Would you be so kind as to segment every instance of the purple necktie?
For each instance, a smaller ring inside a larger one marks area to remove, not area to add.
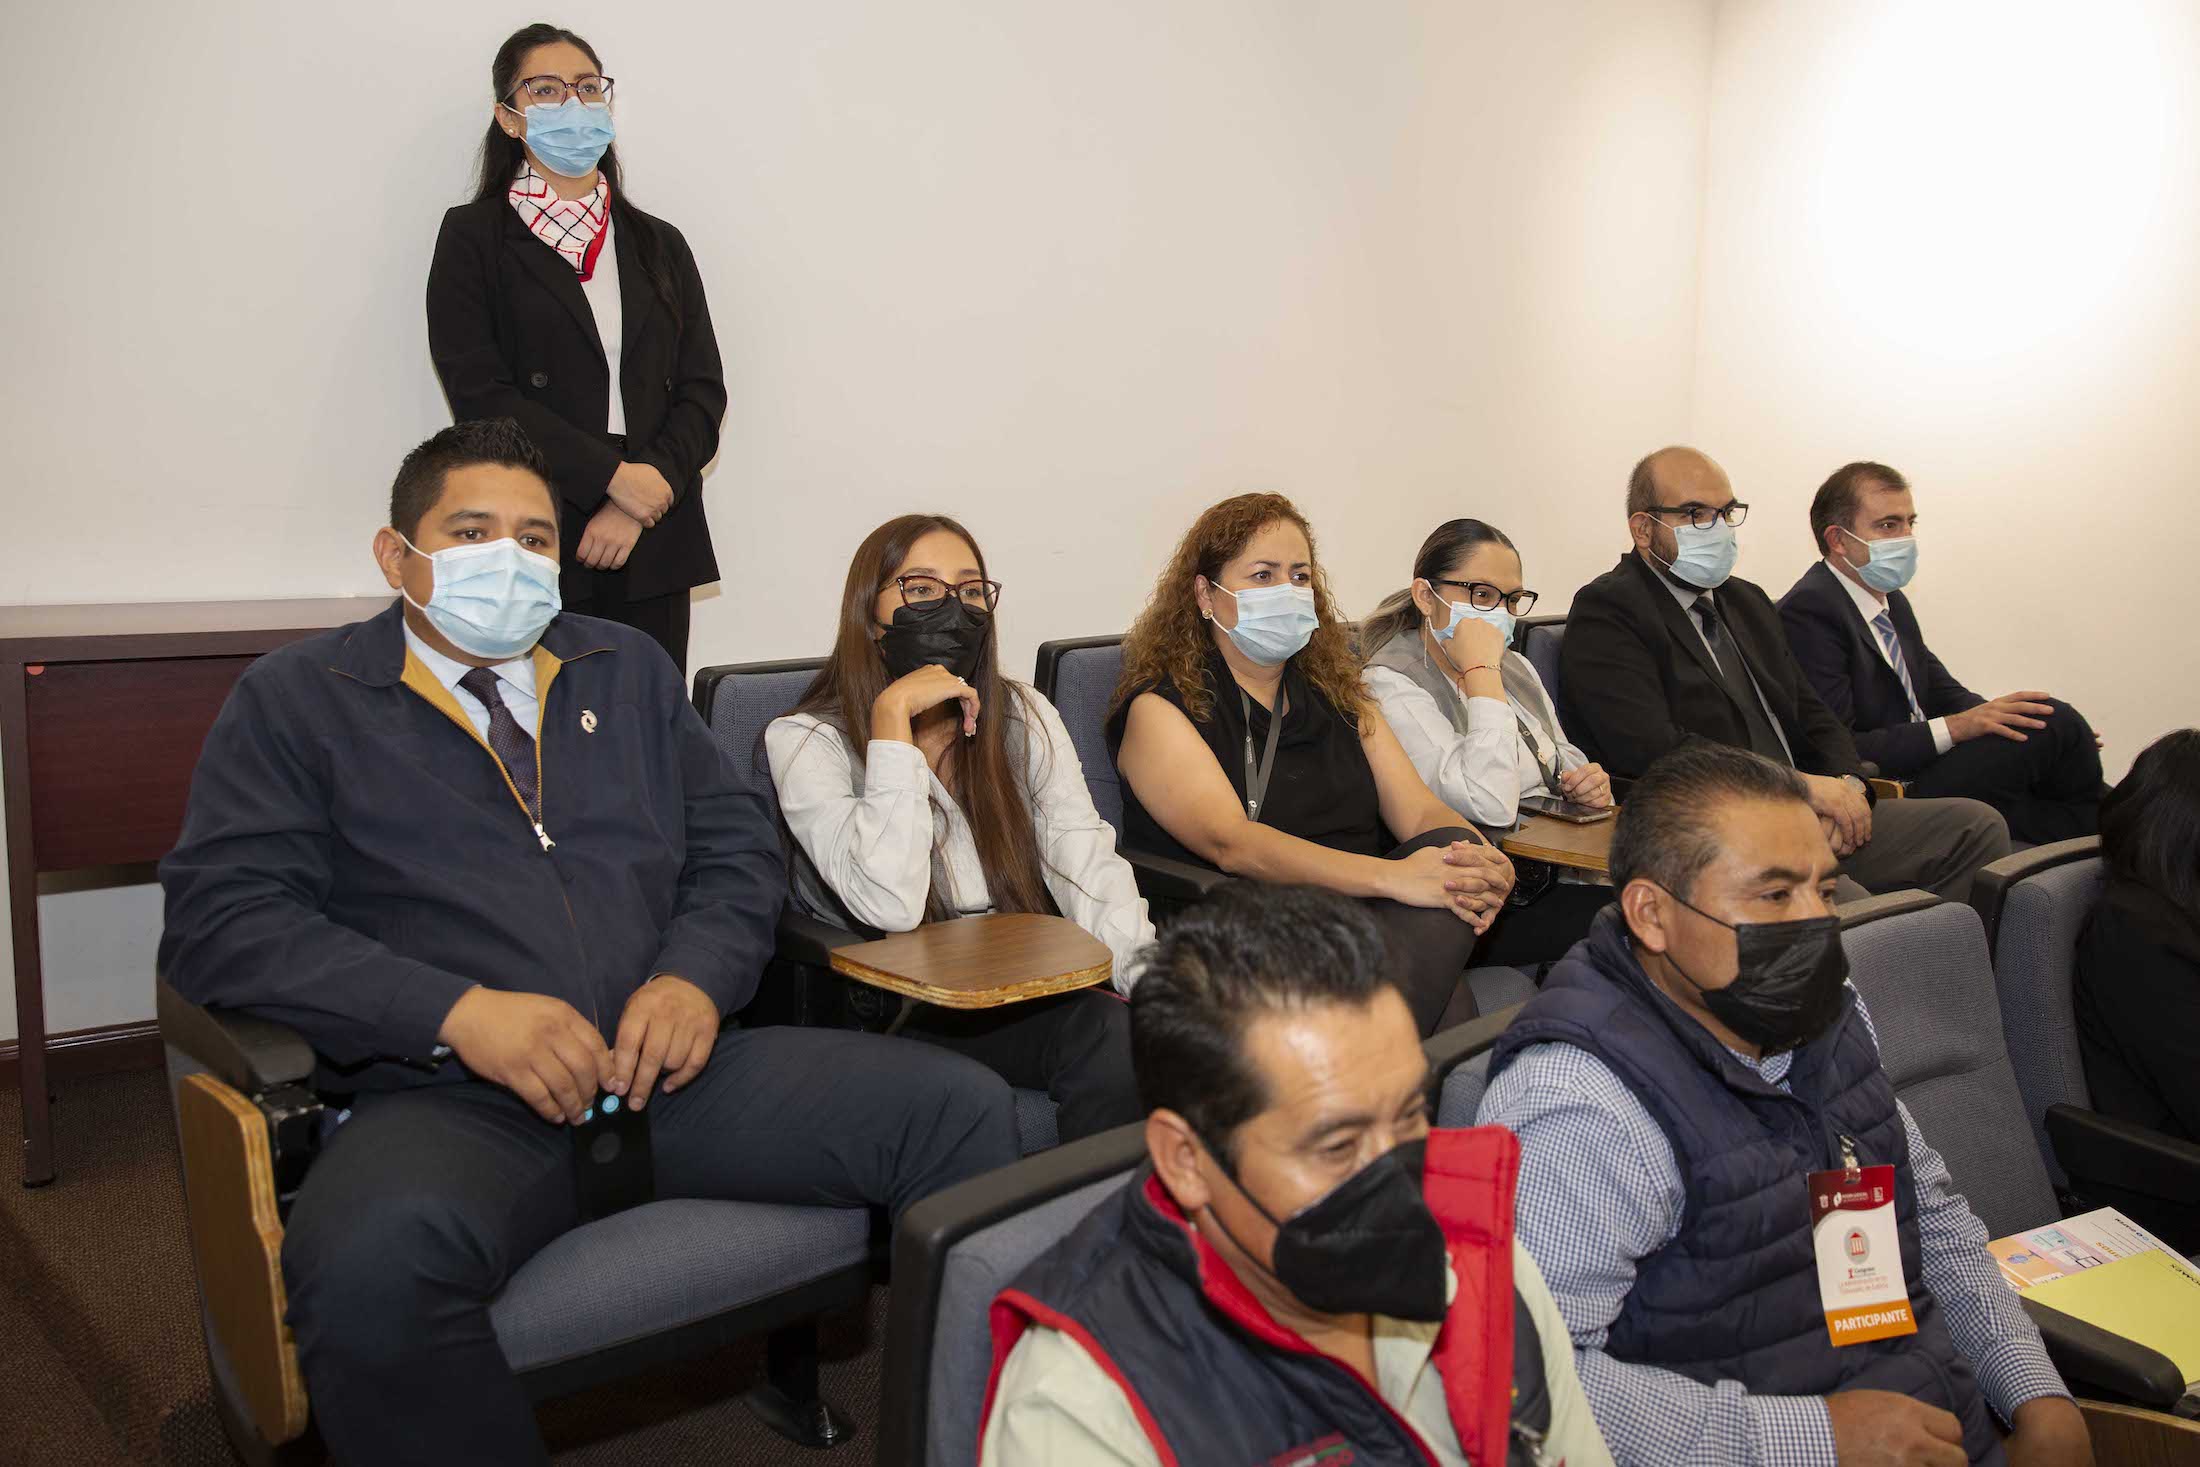
[[[500,696],[495,675],[489,668],[476,667],[465,672],[458,684],[485,707],[489,714],[488,741],[491,749],[502,763],[532,816],[539,821],[540,810],[534,737],[519,726]]]

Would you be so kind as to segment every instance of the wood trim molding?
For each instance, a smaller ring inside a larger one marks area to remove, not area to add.
[[[111,1073],[161,1068],[164,1054],[156,1020],[144,1020],[48,1035],[46,1061],[49,1084]],[[0,1040],[0,1086],[14,1086],[20,1069],[20,1044],[18,1039]]]

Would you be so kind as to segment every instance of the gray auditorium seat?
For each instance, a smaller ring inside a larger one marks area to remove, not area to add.
[[[1535,669],[1547,692],[1556,700],[1559,687],[1559,657],[1566,619],[1562,613],[1525,618],[1518,624],[1514,640],[1516,647]]]
[[[2075,943],[2099,898],[2102,876],[2098,836],[2043,845],[1994,861],[1979,871],[1969,898],[1984,922],[1996,975],[2005,1040],[2025,1103],[2026,1113],[2054,1182],[2061,1187],[2067,1180],[2047,1136],[2045,1113],[2055,1104],[2090,1106],[2072,1003]]]
[[[1841,913],[1852,983],[1865,1000],[1877,1031],[1884,1066],[1924,1136],[1945,1157],[1956,1185],[1995,1237],[2057,1217],[2057,1201],[2032,1136],[2003,1037],[1999,1001],[1980,919],[1969,906],[1942,902],[1922,892],[1898,892],[1845,905]]]
[[[976,1460],[981,1411],[991,1369],[989,1318],[991,1300],[1035,1258],[1126,1182],[1144,1158],[1143,1124],[1133,1124],[1062,1146],[946,1190],[909,1208],[896,1231],[878,1460],[913,1467],[964,1467]]]
[[[551,1398],[715,1349],[745,1336],[772,1331],[770,1383],[750,1393],[759,1414],[793,1436],[821,1446],[848,1433],[818,1397],[814,1318],[859,1303],[870,1282],[868,1209],[665,1199],[577,1228],[556,1240],[521,1267],[491,1306],[491,1319],[504,1355],[533,1399]],[[324,1120],[321,1104],[309,1089],[313,1052],[284,1026],[192,1005],[163,982],[156,992],[171,1093],[192,1074],[207,1073],[256,1106],[267,1120],[281,1212],[308,1170]],[[319,1460],[313,1431],[287,1438],[264,1430],[240,1387],[231,1352],[245,1343],[225,1340],[202,1284],[202,1323],[218,1412],[233,1447],[251,1464]],[[183,1160],[186,1190],[215,1184],[195,1169],[187,1147]]]

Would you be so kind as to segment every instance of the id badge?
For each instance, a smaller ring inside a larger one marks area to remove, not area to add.
[[[1831,1344],[1839,1347],[1917,1332],[1902,1266],[1894,1200],[1895,1170],[1890,1164],[1810,1173],[1807,1177],[1819,1288]]]

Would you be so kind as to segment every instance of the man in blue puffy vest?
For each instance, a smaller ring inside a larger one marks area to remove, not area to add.
[[[1358,902],[1323,891],[1236,883],[1175,920],[1131,999],[1134,1064],[1145,1104],[1148,1163],[998,1297],[992,1310],[996,1368],[982,1435],[980,1467],[1151,1467],[1155,1464],[1361,1463],[1361,1467],[1593,1467],[1610,1462],[1575,1374],[1562,1320],[1511,1226],[1517,1143],[1500,1129],[1430,1130],[1430,1073],[1409,1008],[1391,980],[1383,936]]]
[[[1630,791],[1614,839],[1610,870],[1617,896],[1497,1044],[1479,1120],[1512,1128],[1523,1144],[1519,1233],[1541,1266],[1574,1338],[1578,1370],[1598,1420],[1621,1464],[2089,1464],[2086,1429],[2035,1330],[1984,1248],[1987,1234],[1893,1092],[1867,1012],[1850,986],[1832,899],[1837,861],[1794,773],[1745,750],[1698,743],[1660,759]]]

